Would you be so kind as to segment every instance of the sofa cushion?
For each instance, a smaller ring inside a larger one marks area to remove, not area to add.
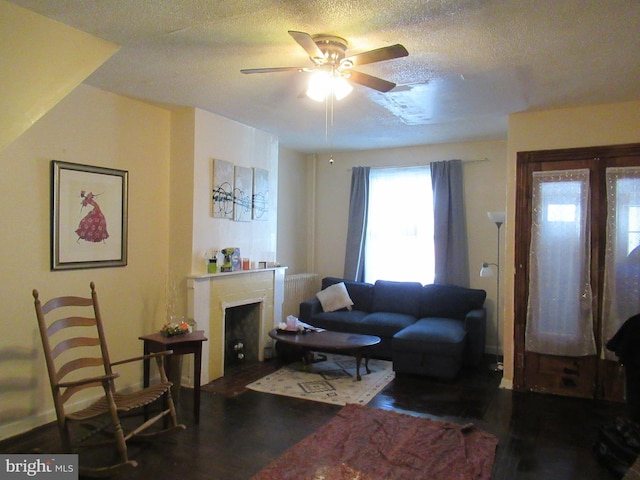
[[[339,331],[349,333],[361,333],[362,329],[358,326],[362,323],[363,318],[369,314],[367,312],[356,310],[346,311],[348,310],[340,310],[342,311],[330,312],[321,312],[314,315],[310,325],[329,330]]]
[[[391,337],[401,330],[413,324],[417,319],[413,316],[401,313],[381,312],[374,312],[364,317],[360,323],[361,327],[366,328],[366,333],[377,336],[384,337]]]
[[[463,320],[466,314],[471,310],[483,307],[486,296],[486,291],[478,289],[473,289],[451,285],[432,284],[422,287],[422,295],[421,308],[418,317],[442,317]]]
[[[394,351],[423,352],[438,355],[449,355],[462,357],[466,341],[466,331],[463,322],[447,318],[425,318],[417,321],[411,325],[394,335],[392,345]]]
[[[343,282],[344,283],[348,293],[353,302],[353,310],[357,310],[370,312],[372,307],[373,291],[374,287],[373,284],[362,282],[356,282],[334,277],[323,277],[321,288],[325,289],[332,285]]]
[[[417,282],[399,282],[395,281],[377,280],[374,286],[373,305],[372,312],[387,312],[400,313],[419,317],[421,311],[420,306],[423,288],[421,284]]]
[[[346,308],[350,311],[353,304],[353,302],[349,296],[344,282],[340,282],[326,288],[317,293],[316,295],[322,306],[323,311],[330,312]]]

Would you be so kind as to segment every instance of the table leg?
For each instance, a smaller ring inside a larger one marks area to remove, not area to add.
[[[173,354],[166,356],[163,359],[163,365],[167,379],[170,381],[172,380],[171,371],[172,362]],[[173,395],[173,390],[172,392],[172,397]]]
[[[368,365],[369,363],[370,355],[366,354],[365,357],[365,367],[367,374],[370,374],[371,372]]]
[[[150,359],[143,359],[143,385],[145,389],[149,386],[150,368]],[[150,352],[148,342],[144,341],[143,352],[146,357]]]
[[[194,350],[194,413],[195,423],[198,424],[200,416],[200,398],[201,376],[201,352],[202,354],[201,344]]]
[[[361,351],[358,351],[353,353],[356,359],[356,368],[357,380],[359,381],[361,380],[360,369],[361,361],[363,356]],[[369,363],[370,355],[366,354],[364,355],[365,361],[365,369],[367,374],[371,374],[371,370],[369,368]]]
[[[162,358],[162,364],[167,380],[171,381],[171,367],[172,359],[173,355],[169,355]],[[177,401],[174,395],[175,388],[173,385],[170,390],[171,397],[174,404],[174,408],[177,408]],[[168,408],[168,400],[166,395],[164,395],[162,400],[163,404],[162,408],[165,410]],[[169,424],[169,420],[166,415],[163,419],[163,428],[167,429]]]
[[[357,352],[354,354],[356,358],[356,374],[357,381],[361,381],[360,368],[362,357],[362,356],[361,352]]]
[[[143,387],[145,388],[149,387],[150,380],[150,359],[143,359]],[[143,348],[143,352],[145,356],[149,354],[150,350],[148,342],[144,340]],[[144,406],[144,418],[146,422],[149,417],[149,410],[148,406]]]

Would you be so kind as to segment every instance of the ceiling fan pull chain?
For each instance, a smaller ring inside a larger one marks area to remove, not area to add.
[[[330,111],[330,127],[329,125],[330,130],[329,135],[330,155],[329,162],[332,166],[334,162],[333,157],[333,153],[334,127],[333,129],[334,123],[334,95],[330,95],[331,99]]]
[[[334,121],[334,101],[335,95],[331,94],[333,95],[330,95],[331,99],[331,117],[330,122],[331,131],[333,131]]]
[[[328,140],[329,132],[329,100],[327,96],[325,99],[325,142],[329,141]]]

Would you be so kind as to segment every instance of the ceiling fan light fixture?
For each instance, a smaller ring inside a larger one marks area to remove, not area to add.
[[[337,100],[341,100],[351,93],[353,88],[349,82],[345,78],[341,76],[336,76],[338,77],[333,77],[332,82],[332,89],[335,96]]]
[[[313,73],[310,77],[306,94],[310,98],[318,102],[322,101],[330,94],[331,78],[330,74],[328,72],[319,70]]]
[[[310,98],[319,102],[324,101],[329,95],[333,94],[338,101],[344,98],[354,89],[349,82],[339,74],[320,70],[313,73],[310,78],[306,94]]]
[[[313,36],[304,32],[289,30],[288,32],[297,43],[304,49],[313,65],[312,67],[274,67],[247,69],[241,69],[242,74],[285,72],[316,72],[316,76],[320,76],[324,81],[317,78],[310,79],[306,95],[319,102],[328,99],[330,94],[334,95],[337,100],[344,98],[353,90],[352,84],[360,85],[384,93],[389,91],[396,87],[395,83],[351,69],[360,66],[407,56],[408,52],[404,46],[397,44],[371,50],[346,57],[348,43],[344,38],[331,35],[317,35]]]

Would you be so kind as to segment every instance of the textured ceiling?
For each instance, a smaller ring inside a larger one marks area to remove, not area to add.
[[[463,141],[506,139],[508,113],[633,100],[640,100],[640,0],[392,0],[382,1],[192,0],[10,0],[14,3],[93,35],[119,44],[123,47],[87,79],[86,83],[115,93],[169,105],[197,107],[277,135],[284,146],[311,153]],[[335,104],[334,126],[327,131],[325,105],[301,96],[308,74],[295,72],[243,75],[239,69],[312,65],[304,50],[287,34],[288,30],[341,36],[349,41],[348,55],[401,42],[409,52],[408,57],[363,66],[355,69],[397,83],[397,88],[385,94],[357,85],[350,96]]]

